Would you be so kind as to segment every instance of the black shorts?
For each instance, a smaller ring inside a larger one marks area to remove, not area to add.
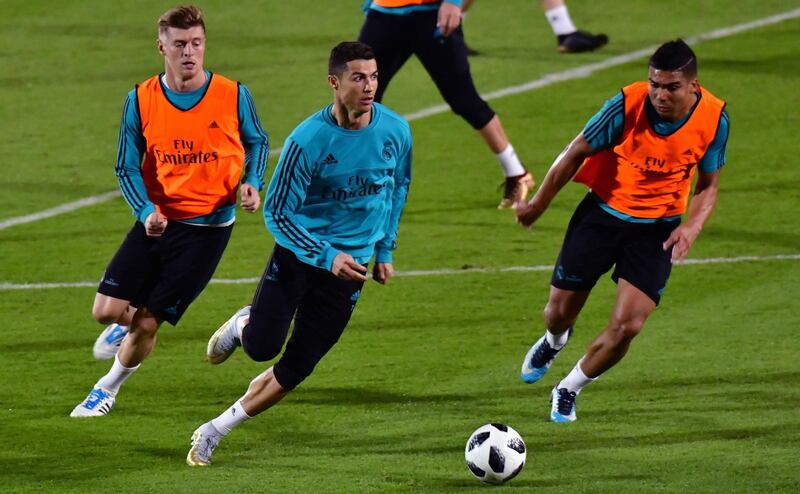
[[[414,12],[404,15],[396,15],[370,10],[359,35],[359,41],[368,45],[374,50],[378,65],[379,81],[375,99],[380,102],[392,78],[412,54],[416,55],[453,111],[462,117],[475,129],[482,129],[496,114],[479,95],[472,80],[463,33],[460,27],[447,37],[437,34],[437,10]]]
[[[634,223],[620,219],[603,210],[590,192],[578,206],[570,221],[550,283],[557,288],[574,291],[590,291],[601,276],[615,266],[612,277],[615,282],[622,278],[643,292],[658,305],[671,271],[671,250],[664,251],[662,245],[676,227],[680,224],[680,220],[649,223]]]
[[[299,261],[291,251],[276,244],[256,292],[252,304],[249,323],[244,329],[242,337],[243,350],[256,361],[270,360],[279,354],[286,340],[291,322],[294,318],[294,329],[281,358],[274,366],[273,371],[278,383],[285,389],[292,390],[309,376],[316,365],[338,341],[349,321],[363,287],[363,282],[339,279],[330,272]]]
[[[175,325],[193,300],[201,293],[213,275],[230,237],[233,226],[219,227],[196,226],[174,221],[170,221],[162,237],[148,237],[142,224],[137,221],[108,265],[98,288],[98,293],[120,299],[129,300],[134,307],[145,307],[160,319]]]

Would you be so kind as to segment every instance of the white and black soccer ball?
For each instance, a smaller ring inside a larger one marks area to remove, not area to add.
[[[526,460],[526,448],[523,439],[514,429],[504,424],[493,423],[484,425],[473,432],[467,442],[465,449],[465,459],[469,469],[475,477],[486,483],[499,484],[510,480],[517,476],[523,468]]]

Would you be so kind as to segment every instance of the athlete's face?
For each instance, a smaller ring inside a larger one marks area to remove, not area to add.
[[[689,112],[696,99],[695,93],[699,90],[696,78],[689,79],[681,71],[664,71],[649,67],[648,75],[649,83],[648,93],[651,102],[659,116],[665,120],[673,122],[680,120]]]
[[[205,33],[202,26],[194,26],[188,29],[182,29],[171,27],[167,28],[166,32],[160,34],[158,40],[158,49],[165,59],[165,67],[168,77],[177,76],[180,80],[187,81],[197,77],[203,70],[205,43]]]
[[[348,111],[362,114],[370,111],[378,85],[378,72],[376,59],[368,60],[354,60],[347,62],[346,68],[340,76],[329,76],[329,81],[336,94],[336,98]]]

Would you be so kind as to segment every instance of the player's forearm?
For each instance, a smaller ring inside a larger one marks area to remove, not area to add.
[[[690,203],[687,214],[686,226],[692,233],[692,240],[694,240],[699,234],[712,213],[717,200],[718,190],[716,184],[706,186],[701,190],[697,190]]]

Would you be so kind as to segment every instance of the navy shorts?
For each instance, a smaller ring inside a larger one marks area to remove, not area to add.
[[[98,288],[98,293],[123,300],[129,300],[134,307],[145,307],[158,318],[175,325],[193,300],[200,294],[210,280],[221,258],[230,237],[233,226],[219,227],[196,226],[174,221],[170,221],[162,237],[148,237],[142,224],[137,221],[108,265]]]
[[[671,250],[663,251],[662,244],[679,224],[680,220],[645,223],[634,223],[617,218],[601,208],[596,198],[590,193],[580,203],[570,221],[560,253],[550,282],[556,288],[573,291],[590,291],[599,278],[614,266],[612,278],[616,283],[621,277],[643,292],[658,305],[671,271]]]
[[[294,328],[282,356],[273,369],[276,380],[286,390],[292,390],[311,374],[316,365],[338,341],[349,321],[363,287],[363,282],[339,279],[330,272],[302,262],[288,249],[276,244],[253,299],[249,323],[243,330],[242,343],[244,351],[256,361],[266,361],[278,356],[286,340],[291,323],[294,319]]]

